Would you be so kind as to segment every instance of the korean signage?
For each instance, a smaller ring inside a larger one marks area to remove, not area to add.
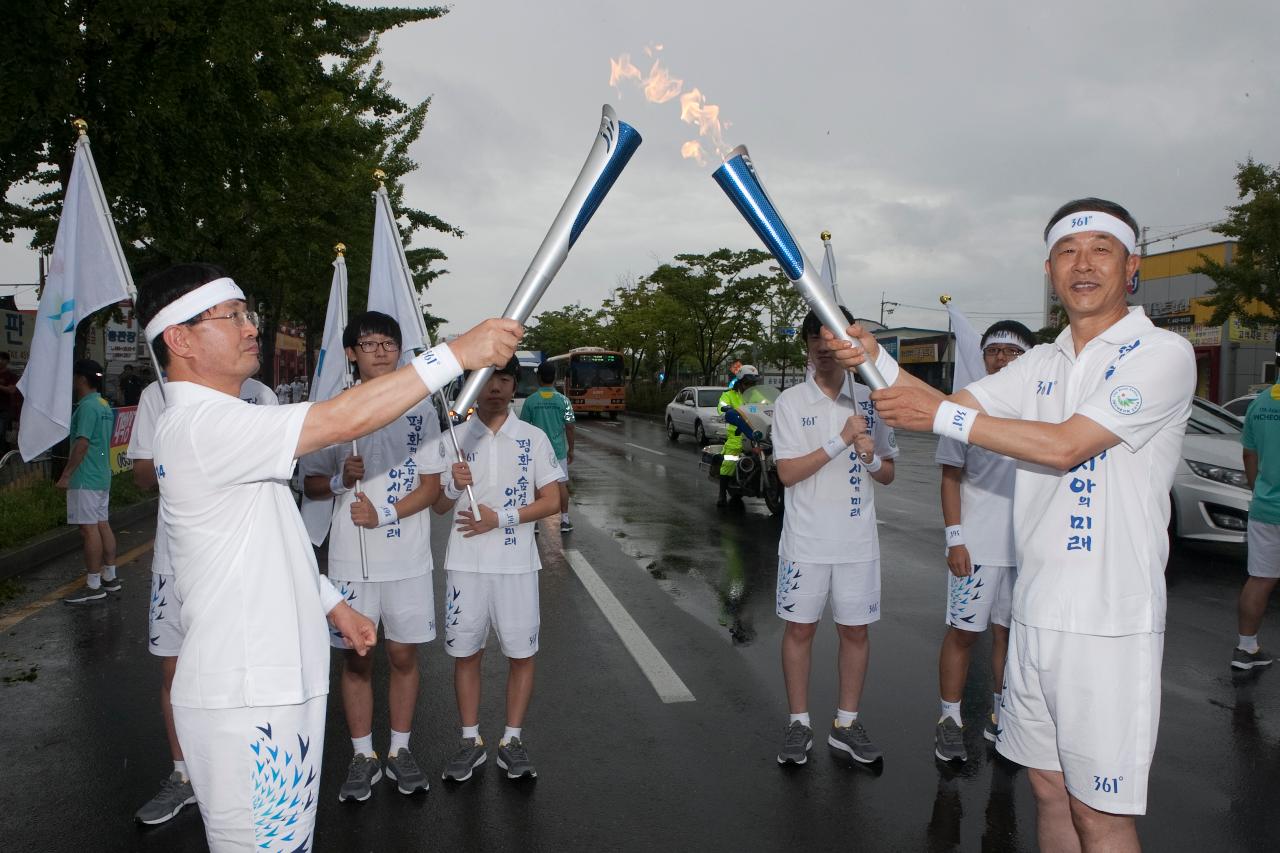
[[[903,343],[900,347],[900,354],[897,359],[902,364],[934,363],[938,361],[938,346],[936,342],[928,343]]]
[[[130,441],[133,424],[137,409],[136,406],[113,408],[114,418],[114,425],[111,437],[109,451],[109,462],[113,474],[125,472],[132,469],[132,460],[125,455]]]
[[[107,362],[132,362],[137,360],[140,340],[140,336],[136,322],[131,314],[127,314],[126,322],[120,323],[113,321],[107,323],[105,331],[105,358]]]
[[[27,313],[10,310],[0,310],[0,349],[8,353],[11,359],[11,368],[16,372],[21,373],[29,358],[35,319],[34,312]]]
[[[1265,345],[1270,346],[1275,340],[1278,327],[1273,324],[1247,324],[1232,316],[1228,322],[1228,335],[1231,342],[1248,344]]]

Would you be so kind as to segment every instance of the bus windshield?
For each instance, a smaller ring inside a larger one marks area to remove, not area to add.
[[[621,387],[624,383],[622,358],[617,354],[575,354],[571,359],[569,373],[569,386],[574,389],[609,388]]]

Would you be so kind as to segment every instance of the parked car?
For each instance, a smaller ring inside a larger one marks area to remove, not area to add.
[[[1257,397],[1258,392],[1253,392],[1236,398],[1223,404],[1223,408],[1232,414],[1239,417],[1243,417],[1248,408]]]
[[[672,441],[677,441],[680,434],[692,435],[699,445],[705,445],[714,440],[722,442],[727,436],[725,420],[718,407],[719,398],[726,391],[727,387],[703,386],[691,386],[681,390],[667,406],[665,419],[668,438]]]
[[[1198,397],[1193,399],[1192,412],[1187,424],[1182,451],[1182,460],[1175,474],[1171,495],[1171,538],[1243,546],[1247,527],[1248,509],[1251,496],[1244,474],[1240,438],[1244,420],[1222,407]]]

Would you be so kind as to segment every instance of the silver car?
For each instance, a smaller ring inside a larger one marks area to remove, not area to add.
[[[1182,460],[1175,474],[1171,496],[1172,501],[1170,530],[1172,538],[1235,546],[1244,544],[1251,496],[1244,474],[1240,438],[1244,421],[1223,408],[1198,397],[1194,400],[1183,443]]]
[[[725,420],[719,409],[719,397],[728,389],[722,386],[693,386],[682,389],[667,406],[665,418],[667,434],[671,441],[677,441],[680,434],[692,435],[699,445],[705,445],[712,441],[724,441],[727,436]]]

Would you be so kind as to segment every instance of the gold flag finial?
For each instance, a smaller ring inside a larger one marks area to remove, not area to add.
[[[340,257],[345,255],[346,247],[345,243],[339,242],[334,246],[335,253]]]
[[[830,241],[832,236],[830,230],[823,230],[820,234],[820,238],[824,243]]]
[[[82,118],[75,118],[72,123],[78,132],[79,137],[87,135],[87,131],[88,125],[87,121]]]
[[[374,170],[372,174],[374,178],[380,185],[384,185],[386,177],[386,173],[381,169],[379,168]]]
[[[948,304],[952,299],[951,295],[944,294],[939,297],[940,303],[944,305]]]

